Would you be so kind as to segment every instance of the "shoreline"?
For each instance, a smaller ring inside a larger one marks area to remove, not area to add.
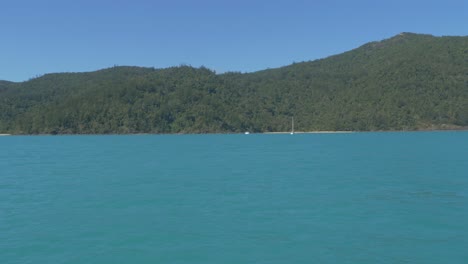
[[[364,132],[368,132],[366,131],[296,131],[292,133],[295,134],[333,134],[340,133],[338,134],[345,133],[349,133]],[[255,134],[291,134],[291,132],[290,131],[286,131],[284,132],[266,132],[252,133]],[[371,132],[370,130],[369,132]]]
[[[253,135],[257,134],[258,135],[262,134],[269,135],[278,135],[291,134],[291,131],[278,131],[276,132],[250,132],[247,134],[244,132],[232,132],[196,133],[125,133],[91,134],[25,134],[5,134],[7,133],[0,134],[0,136],[134,136],[157,135]],[[468,132],[468,127],[463,129],[443,129],[411,130],[390,130],[368,131],[334,131],[330,130],[316,131],[295,131],[294,134],[342,134],[365,133],[404,133],[427,132]]]

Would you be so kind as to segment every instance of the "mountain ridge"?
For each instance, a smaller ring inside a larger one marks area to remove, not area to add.
[[[229,74],[234,73],[248,74],[271,70],[279,69],[290,66],[293,64],[302,63],[312,62],[327,59],[331,57],[338,56],[345,53],[367,46],[372,45],[376,45],[383,42],[389,41],[403,37],[419,36],[423,37],[438,38],[464,38],[468,37],[468,36],[457,36],[451,35],[435,36],[431,34],[416,33],[408,32],[401,32],[394,36],[380,40],[376,41],[372,41],[364,44],[356,48],[338,54],[334,54],[320,58],[298,62],[294,62],[291,64],[277,67],[262,69],[254,71],[249,72],[233,71],[229,71],[221,73],[217,73],[217,75]],[[4,80],[0,79],[0,84],[5,83],[22,83],[48,75],[61,74],[87,74],[96,73],[109,70],[116,68],[125,68],[129,69],[136,68],[146,69],[161,70],[180,67],[186,66],[193,67],[189,64],[181,64],[177,66],[172,66],[164,68],[148,67],[141,66],[135,65],[127,65],[115,66],[104,68],[88,71],[82,71],[60,72],[51,72],[36,76],[24,81],[18,81]],[[208,68],[205,66],[201,66],[201,68]]]

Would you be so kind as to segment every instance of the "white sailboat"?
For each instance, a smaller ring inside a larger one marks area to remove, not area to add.
[[[290,134],[293,135],[294,133],[294,117],[292,117],[292,128]]]

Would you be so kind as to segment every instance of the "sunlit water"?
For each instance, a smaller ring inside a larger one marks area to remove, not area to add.
[[[303,134],[289,135],[176,135],[152,136],[68,136],[0,137],[0,263],[301,263],[468,263],[468,132],[415,132],[404,133]]]

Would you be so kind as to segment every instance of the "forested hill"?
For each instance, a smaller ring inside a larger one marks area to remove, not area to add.
[[[305,131],[318,130],[343,130],[364,131],[387,130],[450,129],[468,128],[468,37],[439,37],[406,33],[385,40],[366,44],[358,48],[342,54],[315,61],[296,63],[285,67],[244,74],[238,73],[217,74],[208,69],[185,66],[162,69],[131,67],[116,67],[88,73],[65,73],[49,74],[21,83],[0,81],[0,133],[23,134],[152,133],[262,132],[290,130],[290,117],[294,116],[297,130]]]

